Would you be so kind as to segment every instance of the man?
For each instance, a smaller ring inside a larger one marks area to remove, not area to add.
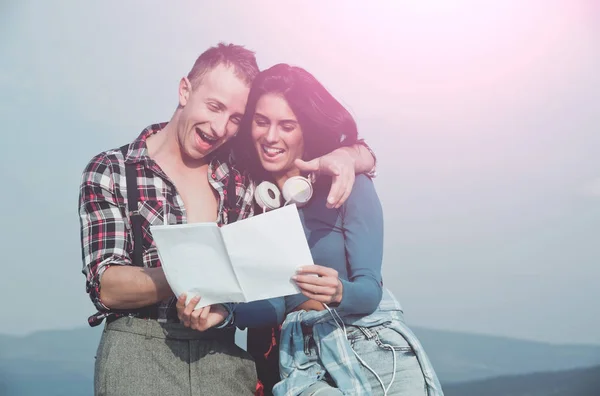
[[[256,372],[251,357],[233,343],[235,328],[231,326],[232,310],[228,305],[217,305],[198,310],[201,321],[200,332],[187,328],[178,320],[175,307],[176,299],[167,282],[149,228],[153,224],[174,224],[200,222],[216,222],[223,224],[252,215],[252,191],[247,173],[235,169],[228,147],[221,147],[234,136],[243,113],[252,80],[259,70],[253,53],[239,46],[219,44],[200,55],[188,75],[179,81],[179,104],[168,123],[152,125],[146,128],[135,141],[123,148],[101,152],[90,161],[83,172],[79,203],[83,264],[83,272],[86,276],[86,290],[99,312],[88,319],[91,326],[99,325],[106,317],[106,323],[96,358],[95,391],[96,395],[194,395],[198,394],[233,395],[253,394],[256,384]],[[329,201],[331,207],[339,207],[347,197],[351,189],[355,172],[366,172],[374,166],[374,158],[365,144],[336,151],[301,166],[308,171],[317,171],[335,175]]]

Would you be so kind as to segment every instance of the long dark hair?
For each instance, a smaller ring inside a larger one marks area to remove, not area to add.
[[[267,178],[258,158],[251,134],[253,119],[258,100],[264,95],[270,93],[280,94],[285,99],[297,118],[302,129],[305,149],[303,159],[307,161],[324,155],[340,147],[354,145],[358,139],[358,133],[355,120],[345,107],[330,94],[322,84],[312,75],[304,69],[286,64],[278,64],[259,73],[254,80],[249,95],[244,116],[240,124],[238,135],[233,144],[235,156],[240,165],[246,167],[254,177],[266,179]]]

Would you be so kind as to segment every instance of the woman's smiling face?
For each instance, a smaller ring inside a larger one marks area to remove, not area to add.
[[[302,129],[294,113],[283,96],[273,93],[266,93],[258,100],[252,122],[252,138],[260,161],[264,169],[273,175],[294,174],[298,173],[294,160],[302,158],[304,151],[304,142]]]

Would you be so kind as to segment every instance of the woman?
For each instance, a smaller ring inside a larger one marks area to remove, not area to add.
[[[273,389],[275,395],[383,394],[390,395],[442,395],[441,387],[426,355],[417,339],[404,323],[401,307],[388,290],[384,289],[381,274],[383,250],[383,217],[380,204],[371,179],[359,174],[349,197],[341,208],[334,210],[326,208],[326,199],[331,180],[322,176],[313,183],[313,197],[299,210],[314,262],[320,264],[302,268],[294,278],[302,294],[285,297],[287,317],[282,326],[279,362],[282,378]],[[280,190],[291,177],[303,175],[295,164],[296,159],[310,160],[339,147],[354,145],[358,140],[356,124],[349,112],[309,73],[300,68],[279,64],[260,73],[254,81],[249,96],[245,116],[240,126],[237,154],[253,175],[276,184]],[[248,338],[249,350],[256,360],[260,377],[269,393],[269,371],[276,375],[277,365],[272,362],[277,356],[278,329],[251,329]]]

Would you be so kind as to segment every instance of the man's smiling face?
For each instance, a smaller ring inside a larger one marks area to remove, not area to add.
[[[245,81],[236,75],[234,68],[221,64],[204,74],[199,83],[193,84],[186,78],[182,79],[179,90],[179,102],[181,109],[178,125],[178,141],[184,159],[199,160],[207,156],[235,135],[244,112],[250,87]]]

